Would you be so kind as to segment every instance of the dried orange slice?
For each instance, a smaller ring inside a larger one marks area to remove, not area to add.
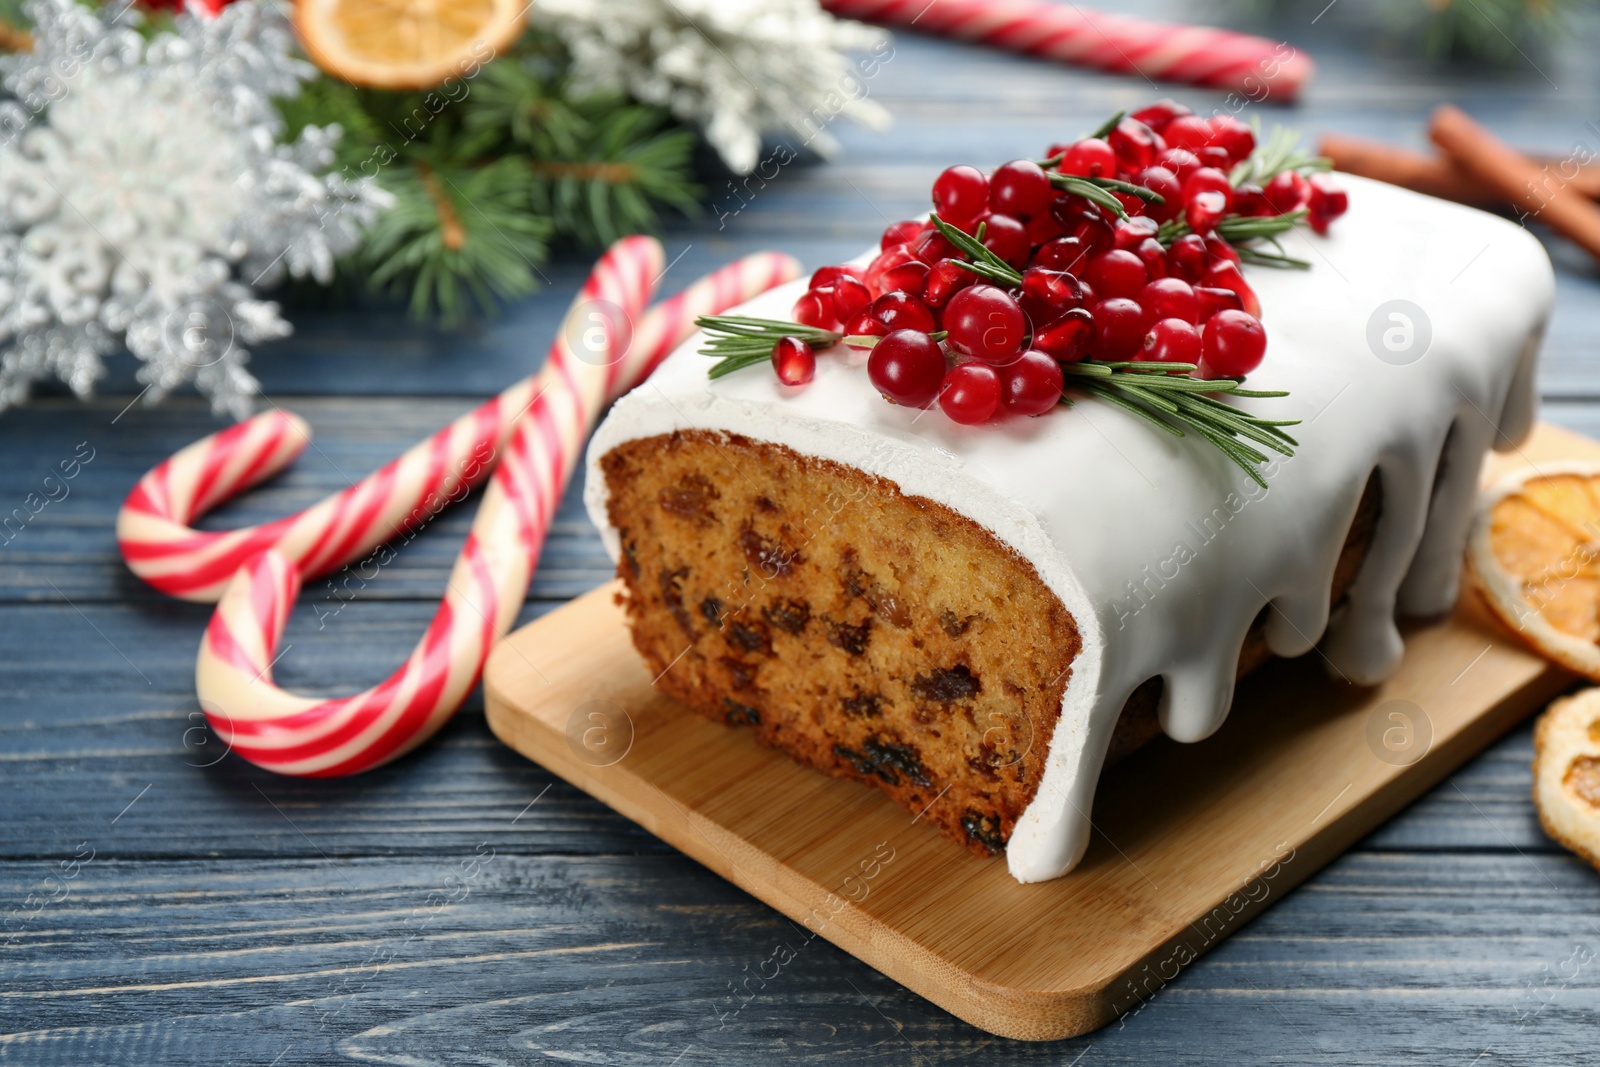
[[[1589,689],[1553,703],[1540,718],[1535,731],[1534,780],[1533,794],[1543,828],[1551,838],[1600,868],[1600,689]]]
[[[324,71],[354,84],[391,89],[419,89],[437,86],[450,77],[469,77],[518,37],[523,26],[527,0],[300,0],[295,6],[295,24],[307,53]]]
[[[1548,657],[1595,680],[1600,680],[1600,465],[1552,466],[1515,474],[1481,498],[1467,550],[1470,573],[1491,609],[1506,625]]]

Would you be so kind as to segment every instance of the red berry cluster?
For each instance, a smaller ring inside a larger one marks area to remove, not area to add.
[[[896,222],[883,233],[880,254],[865,268],[830,266],[818,270],[792,312],[798,323],[847,335],[847,343],[870,344],[869,378],[892,403],[925,408],[936,402],[957,423],[980,423],[1003,411],[1023,415],[1044,415],[1060,400],[1064,378],[1060,364],[1091,358],[1196,364],[1203,378],[1239,377],[1257,368],[1266,352],[1258,299],[1240,271],[1241,256],[1217,229],[1226,221],[1296,214],[1321,232],[1349,206],[1346,195],[1322,177],[1284,169],[1263,186],[1230,183],[1229,172],[1256,149],[1253,130],[1228,115],[1204,118],[1166,100],[1119,119],[1104,135],[1050,147],[1045,166],[1025,158],[1007,163],[987,176],[971,166],[948,167],[931,187],[934,212],[941,220],[971,236],[1021,276],[1014,287],[994,284],[962,266],[964,254],[929,221]],[[815,366],[811,349],[798,340],[775,347],[772,362],[786,385],[808,382]],[[1094,198],[1057,188],[1050,172],[1090,179],[1105,192]],[[1123,207],[1119,213],[1104,202],[1109,195]]]

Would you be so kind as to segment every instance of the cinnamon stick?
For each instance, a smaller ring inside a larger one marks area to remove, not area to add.
[[[1382,181],[1430,195],[1478,207],[1496,209],[1505,207],[1504,198],[1492,187],[1469,175],[1443,155],[1425,153],[1378,141],[1330,133],[1319,144],[1319,154],[1330,159],[1336,170]],[[1600,200],[1600,163],[1580,163],[1574,159],[1560,159],[1532,154],[1531,160],[1585,197]]]
[[[1554,171],[1547,171],[1498,139],[1460,110],[1447,105],[1436,110],[1430,128],[1430,138],[1463,172],[1496,190],[1507,202],[1515,206],[1522,221],[1537,218],[1600,259],[1600,207],[1576,191]]]

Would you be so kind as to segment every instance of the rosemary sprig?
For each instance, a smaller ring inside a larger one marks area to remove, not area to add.
[[[979,224],[977,236],[970,235],[939,218],[935,213],[929,217],[940,235],[969,257],[968,261],[958,263],[962,267],[987,280],[999,283],[1003,287],[1012,288],[1021,285],[1022,274],[982,244],[983,224]]]
[[[1069,385],[1137,415],[1174,436],[1183,437],[1192,432],[1208,441],[1263,488],[1268,485],[1256,468],[1270,458],[1256,444],[1290,458],[1298,442],[1281,428],[1298,424],[1298,420],[1267,420],[1217,400],[1219,395],[1259,398],[1283,397],[1289,394],[1281,391],[1245,390],[1240,378],[1204,379],[1192,377],[1197,368],[1191,364],[1085,360],[1061,365]],[[1062,402],[1070,406],[1071,400],[1064,396]]]
[[[1230,215],[1221,220],[1214,232],[1238,251],[1242,260],[1260,265],[1296,269],[1309,269],[1311,265],[1308,261],[1285,255],[1275,239],[1297,227],[1306,217],[1308,213],[1304,208],[1274,216],[1248,216]],[[1193,231],[1182,218],[1176,218],[1162,224],[1156,238],[1169,248],[1175,240]],[[1250,246],[1250,242],[1268,240],[1278,248],[1278,252],[1272,254]]]
[[[717,359],[708,372],[710,378],[715,379],[770,360],[774,346],[782,337],[797,337],[814,350],[826,348],[844,339],[842,333],[786,321],[734,315],[700,316],[695,323],[711,336],[700,353]]]
[[[1093,178],[1050,172],[1048,176],[1054,187],[1068,193],[1079,196],[1113,213],[1120,219],[1128,219],[1128,213],[1119,200],[1111,194],[1112,187],[1125,192],[1138,188],[1128,183],[1111,179]],[[1161,199],[1158,195],[1142,189],[1143,194]]]
[[[1109,135],[1126,115],[1126,110],[1119,110],[1086,137],[1091,138],[1103,139]]]
[[[1305,172],[1324,172],[1332,169],[1331,159],[1306,153],[1301,147],[1299,133],[1282,127],[1276,127],[1265,143],[1260,143],[1260,124],[1254,123],[1259,144],[1249,157],[1237,164],[1230,175],[1230,182],[1235,187],[1248,183],[1264,186],[1280,173],[1291,170]]]

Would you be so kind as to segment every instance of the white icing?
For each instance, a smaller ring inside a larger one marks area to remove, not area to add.
[[[1267,358],[1248,385],[1290,391],[1289,398],[1237,401],[1269,418],[1299,418],[1297,455],[1268,464],[1265,492],[1202,440],[1170,437],[1120,409],[1090,400],[1047,416],[967,429],[939,414],[890,406],[871,389],[861,360],[840,352],[822,356],[812,385],[787,391],[763,368],[709,381],[699,335],[685,344],[646,383],[619,402],[590,443],[586,504],[616,558],[597,458],[626,440],[692,428],[730,431],[866,470],[978,521],[1030,562],[1076,620],[1082,639],[1038,790],[1007,845],[1009,871],[1025,883],[1069,872],[1086,849],[1094,790],[1117,715],[1135,686],[1156,675],[1164,679],[1161,726],[1180,742],[1206,738],[1228,714],[1241,644],[1263,604],[1274,605],[1265,637],[1278,655],[1300,655],[1319,643],[1332,671],[1366,685],[1392,673],[1403,650],[1395,610],[1437,613],[1453,603],[1479,468],[1487,446],[1512,447],[1532,428],[1534,354],[1555,288],[1548,257],[1528,232],[1500,218],[1369,181],[1344,176],[1352,207],[1327,239],[1299,232],[1287,239],[1289,252],[1314,263],[1308,272],[1247,267],[1269,338]],[[1373,544],[1346,603],[1329,626],[1332,571],[1372,469],[1382,472],[1383,506]],[[1425,354],[1405,366],[1379,360],[1367,343],[1368,324],[1378,306],[1400,298],[1423,308],[1433,335]],[[764,295],[741,308],[743,314],[786,319],[803,281]],[[1448,436],[1450,452],[1435,492],[1435,476]]]

